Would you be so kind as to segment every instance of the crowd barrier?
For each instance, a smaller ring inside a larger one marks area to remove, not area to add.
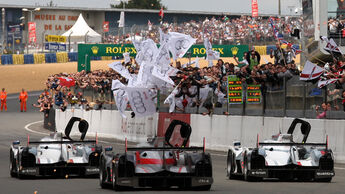
[[[57,63],[74,62],[78,61],[78,53],[76,52],[58,52],[56,53],[47,53],[25,54],[2,55],[1,58],[0,64],[4,65],[19,64],[34,64],[53,63]],[[269,55],[271,49],[273,50],[277,49],[275,45],[269,45],[265,46],[254,46],[256,51],[258,51],[260,55]],[[91,60],[113,60],[117,58],[114,56],[91,56]],[[282,45],[282,48],[286,49],[286,45]],[[294,45],[298,48],[299,48],[299,45]]]
[[[204,136],[206,139],[206,148],[211,150],[226,151],[235,140],[240,140],[243,146],[255,147],[258,134],[260,142],[272,136],[270,135],[286,132],[294,118],[281,117],[241,116],[229,116],[221,115],[205,116],[198,114],[179,114],[157,113],[151,117],[137,118],[131,118],[129,110],[126,112],[127,118],[122,118],[118,111],[114,110],[103,110],[99,111],[95,110],[86,111],[79,109],[67,109],[66,111],[56,110],[56,114],[55,118],[57,131],[63,131],[67,123],[72,116],[80,117],[88,121],[90,125],[88,134],[93,136],[97,134],[101,137],[110,137],[123,140],[127,137],[129,141],[138,142],[146,141],[147,137],[151,137],[155,135],[162,135],[171,121],[174,119],[182,119],[190,124],[192,128],[192,133],[190,141],[190,145],[195,146],[202,146]],[[345,163],[345,120],[332,120],[304,119],[311,123],[312,128],[307,142],[326,142],[326,136],[329,135],[329,147],[333,150],[336,163]],[[78,134],[77,126],[75,125],[74,133]]]

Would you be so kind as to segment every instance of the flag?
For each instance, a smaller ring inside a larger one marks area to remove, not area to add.
[[[220,53],[216,51],[212,50],[212,45],[209,40],[210,39],[206,38],[204,40],[204,44],[206,51],[207,57],[206,55],[206,60],[210,61],[214,60],[218,60],[220,57]]]
[[[252,0],[252,17],[258,17],[258,4],[257,0]]]
[[[189,35],[187,35],[175,32],[169,32],[169,36],[168,47],[169,50],[172,54],[174,60],[176,60],[178,58],[182,58],[188,50],[196,41],[197,40],[193,38]]]
[[[172,85],[174,85],[174,83],[170,76],[175,76],[178,71],[178,69],[176,69],[170,66],[162,67],[154,66],[152,73],[152,75]]]
[[[295,59],[296,55],[297,55],[301,53],[303,51],[301,50],[295,45],[294,45],[291,43],[285,40],[282,39],[280,40],[281,44],[284,44],[288,46],[288,47],[292,47],[291,48]]]
[[[158,49],[156,44],[152,39],[148,39],[146,40],[141,42],[141,52],[143,56],[142,57],[142,62],[154,63],[154,58],[157,54],[159,50]]]
[[[103,24],[103,32],[109,32],[109,21],[104,21]]]
[[[165,66],[169,66],[169,65],[171,61],[169,52],[168,48],[168,45],[165,41],[160,47],[158,52],[157,53],[154,58],[155,62],[155,64],[161,67]]]
[[[280,40],[283,38],[283,35],[279,33],[279,31],[274,24],[273,19],[274,18],[270,17],[270,24],[273,30],[273,32],[275,39]]]
[[[123,66],[121,62],[114,62],[108,65],[108,66],[120,74],[121,76],[127,78],[125,79],[130,79],[131,77],[131,76],[127,69]]]
[[[130,53],[128,52],[124,53],[123,52],[124,62],[126,64],[130,62]]]
[[[58,79],[60,80],[60,84],[59,85],[67,87],[70,87],[75,86],[75,82],[74,78],[68,77],[59,77]]]
[[[164,16],[164,12],[162,7],[159,12],[159,16],[161,17],[161,21],[162,20]]]
[[[141,117],[153,115],[156,111],[156,107],[152,97],[148,88],[137,88],[127,87],[123,89],[127,92],[127,93],[129,101],[130,104],[132,109],[136,116],[137,117]]]
[[[303,70],[300,75],[300,80],[307,81],[313,80],[321,76],[324,71],[324,69],[313,63],[309,61],[307,61],[305,65]]]
[[[125,15],[123,11],[120,13],[120,20],[118,21],[119,25],[118,27],[124,27],[125,25]]]
[[[326,47],[325,45],[324,50],[328,51],[330,53],[334,52],[335,53],[339,53],[343,55],[343,54],[335,42],[332,38],[330,39],[326,38],[328,37],[323,36],[319,37],[321,38],[321,40],[326,42]]]
[[[124,112],[127,106],[129,99],[128,101],[128,96],[125,90],[123,89],[119,89],[114,91],[113,90],[113,94],[116,105],[120,113],[123,118],[126,118],[126,116]]]
[[[168,42],[169,38],[169,35],[163,32],[161,28],[159,28],[160,40],[160,42],[161,46],[164,42]]]
[[[226,16],[225,15],[222,19],[225,21],[228,21],[230,19]]]
[[[165,99],[164,104],[168,104],[170,105],[169,108],[169,113],[172,113],[175,109],[176,105],[176,101],[175,96],[178,92],[178,86],[176,86],[169,96]]]
[[[128,101],[128,97],[127,94],[123,88],[126,86],[123,84],[118,80],[112,80],[112,86],[113,94],[115,101],[117,107],[120,113],[123,118],[127,118],[126,117],[124,113],[124,112],[127,106]]]
[[[334,83],[339,79],[330,79],[326,80],[319,80],[318,85],[319,88],[321,88],[332,83]]]

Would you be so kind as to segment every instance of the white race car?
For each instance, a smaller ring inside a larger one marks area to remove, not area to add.
[[[189,139],[192,130],[189,124],[183,122],[178,120],[173,120],[167,130],[164,137],[156,137],[152,139],[147,143],[140,144],[136,147],[126,148],[125,153],[116,154],[103,152],[101,157],[100,168],[100,185],[103,189],[110,185],[114,190],[122,190],[130,188],[143,188],[148,187],[157,188],[167,188],[175,186],[185,189],[206,190],[210,190],[213,181],[212,172],[212,163],[210,154],[205,152],[204,147],[187,147]],[[180,126],[179,130],[176,129]]]
[[[40,141],[32,142],[28,141],[26,146],[21,146],[19,141],[14,141],[10,149],[10,176],[19,178],[37,176],[68,176],[72,175],[87,176],[95,175],[96,177],[99,173],[99,158],[103,147],[97,145],[97,141],[95,140],[87,141],[89,140],[84,140],[88,127],[87,121],[81,119],[73,116],[65,128],[65,138],[62,133],[56,132],[47,137],[42,138]],[[82,137],[77,141],[72,140],[69,136],[73,125],[76,121],[80,121],[78,126]]]
[[[278,178],[282,180],[292,180],[296,179],[305,181],[308,180],[330,182],[335,174],[334,171],[334,159],[332,150],[328,148],[328,136],[325,143],[306,143],[311,127],[309,123],[300,119],[295,119],[289,128],[287,134],[280,134],[272,136],[272,140],[267,140],[263,142],[257,142],[257,148],[248,148],[242,147],[240,142],[234,142],[234,145],[228,150],[227,167],[227,176],[231,179],[237,176],[243,176],[245,180],[249,181],[254,180],[261,180],[264,178]],[[304,138],[300,144],[293,141],[293,133],[297,124],[301,123],[301,132]]]

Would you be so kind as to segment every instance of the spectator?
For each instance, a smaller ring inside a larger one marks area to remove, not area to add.
[[[322,103],[321,107],[322,109],[321,111],[323,112],[319,112],[320,108],[320,106],[316,106],[315,108],[317,116],[315,117],[318,119],[326,118],[327,107],[326,103]]]
[[[285,65],[286,63],[286,59],[285,61],[286,54],[284,50],[285,49],[282,49],[279,42],[277,43],[276,44],[276,48],[275,50],[271,49],[270,52],[270,57],[273,58],[274,56],[274,64],[278,64]]]

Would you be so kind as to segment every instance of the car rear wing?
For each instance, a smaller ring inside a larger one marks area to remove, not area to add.
[[[86,140],[82,141],[35,141],[29,142],[27,143],[34,144],[72,144],[77,143],[92,144],[96,144],[96,140]]]
[[[126,151],[171,151],[199,151],[199,150],[203,151],[205,149],[202,147],[130,147],[126,149],[128,150]]]
[[[126,137],[125,140],[125,151],[127,154],[127,151],[171,151],[201,151],[205,152],[206,148],[206,140],[204,136],[203,141],[203,147],[128,147],[128,142]]]
[[[304,142],[300,143],[288,142],[284,143],[276,142],[259,142],[259,135],[257,135],[257,147],[262,146],[271,146],[269,145],[274,146],[311,146],[326,147],[326,149],[328,149],[329,139],[327,134],[326,138],[326,143],[302,143]]]
[[[30,137],[28,134],[27,139],[27,146],[29,146],[29,144],[73,144],[77,143],[92,144],[98,144],[98,136],[96,132],[95,140],[76,140],[78,141],[73,140],[63,141],[62,139],[59,141],[30,141]]]

